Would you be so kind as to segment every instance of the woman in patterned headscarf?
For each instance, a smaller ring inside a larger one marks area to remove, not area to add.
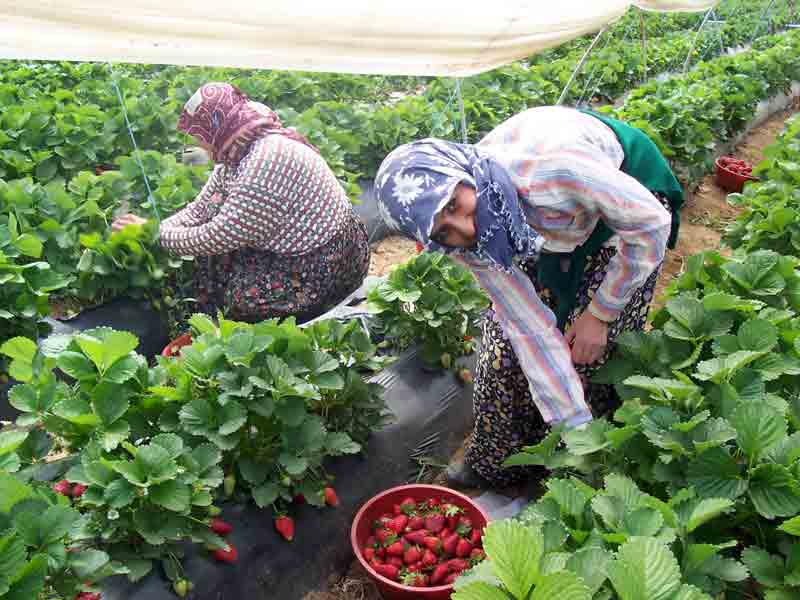
[[[607,358],[619,333],[643,328],[667,244],[674,242],[683,192],[658,149],[643,133],[616,120],[567,108],[543,107],[528,110],[504,122],[475,146],[428,139],[401,146],[385,158],[376,177],[379,210],[386,224],[430,249],[447,252],[470,267],[494,303],[484,322],[473,399],[475,422],[463,463],[452,463],[447,472],[450,482],[470,486],[511,484],[528,473],[518,468],[502,469],[503,460],[522,447],[542,440],[552,422],[572,427],[588,423],[594,413],[606,413],[616,400],[610,387],[590,384],[590,376]]]
[[[195,138],[217,164],[197,199],[160,224],[160,243],[173,253],[197,257],[195,283],[200,309],[214,315],[218,309],[232,319],[254,321],[275,317],[295,316],[301,321],[313,318],[343,299],[360,285],[370,264],[367,230],[355,213],[342,187],[315,147],[295,131],[283,127],[277,115],[263,104],[255,103],[234,86],[223,83],[209,83],[201,87],[185,105],[177,128]],[[145,220],[127,214],[114,222],[114,229]]]

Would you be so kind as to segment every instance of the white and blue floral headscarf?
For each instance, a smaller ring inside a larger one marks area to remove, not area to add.
[[[456,249],[436,243],[430,238],[436,214],[447,205],[460,182],[475,187],[477,197],[476,219],[478,232],[476,245],[468,250],[477,258],[505,271],[512,269],[512,259],[526,260],[537,256],[545,240],[527,223],[513,181],[503,166],[477,147],[428,138],[398,147],[384,159],[376,176],[376,191],[379,213],[388,227],[423,244],[426,249],[448,253]]]

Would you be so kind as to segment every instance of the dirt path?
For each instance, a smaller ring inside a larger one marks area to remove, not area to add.
[[[658,284],[655,305],[659,305],[659,297],[672,279],[680,274],[686,259],[691,255],[710,249],[720,249],[722,234],[727,224],[737,217],[738,209],[729,205],[726,200],[727,193],[716,186],[713,175],[708,175],[690,196],[682,213],[681,233],[675,250],[669,250]],[[309,593],[303,600],[382,600],[380,595],[358,562],[354,561],[349,572],[344,578],[331,581],[329,591]],[[391,236],[374,245],[369,275],[382,276],[415,254],[415,243],[399,236]],[[763,158],[763,150],[773,143],[793,111],[777,113],[753,132],[734,152],[739,157],[758,164]]]

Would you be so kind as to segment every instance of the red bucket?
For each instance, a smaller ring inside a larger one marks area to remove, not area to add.
[[[180,349],[184,347],[192,344],[192,340],[191,333],[185,333],[168,344],[163,350],[161,354],[164,357],[169,357],[178,356],[180,353]]]
[[[751,181],[757,181],[760,179],[751,175],[738,173],[732,170],[725,165],[725,161],[736,160],[735,157],[720,157],[715,161],[716,173],[716,183],[723,189],[732,193],[741,193],[746,182]]]
[[[409,496],[418,502],[433,498],[439,498],[460,507],[473,523],[473,527],[485,528],[488,522],[488,515],[468,497],[456,491],[441,486],[414,484],[392,488],[377,495],[364,504],[355,517],[351,530],[351,542],[354,552],[362,566],[375,582],[385,600],[411,600],[415,599],[434,600],[449,600],[453,589],[453,584],[424,588],[407,586],[386,578],[375,572],[362,555],[362,549],[366,540],[371,534],[371,524],[383,514],[392,512],[394,506]]]

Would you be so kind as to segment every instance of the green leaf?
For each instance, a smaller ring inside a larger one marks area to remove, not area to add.
[[[756,509],[764,518],[771,519],[778,517],[790,517],[800,513],[800,486],[789,470],[781,465],[768,463],[757,466],[751,473],[750,484],[748,492],[751,500]]]
[[[29,435],[27,431],[13,430],[7,431],[0,431],[0,456],[16,451],[23,443]]]
[[[42,242],[36,237],[31,234],[22,234],[13,242],[15,247],[24,255],[35,258],[40,258],[42,254],[43,246]]]
[[[347,433],[339,432],[334,432],[328,434],[325,438],[325,447],[328,454],[334,455],[355,454],[361,451],[361,445],[354,441]]]
[[[32,559],[16,574],[15,579],[8,592],[3,596],[3,600],[30,600],[34,598],[38,598],[44,586],[48,568],[48,560],[46,555],[42,554],[38,554],[30,558]]]
[[[747,350],[759,352],[766,352],[770,351],[777,345],[778,339],[778,332],[776,327],[768,321],[760,319],[752,319],[742,324],[737,333],[739,344],[742,350]]]
[[[741,476],[741,470],[739,466],[727,450],[721,447],[716,447],[703,452],[690,462],[687,472],[687,482],[695,488],[700,497],[734,499],[744,494],[749,484]]]
[[[173,480],[164,482],[154,486],[149,489],[149,496],[152,502],[174,512],[184,512],[189,510],[191,498],[191,492],[190,487]]]
[[[268,482],[252,489],[252,495],[255,502],[260,508],[264,508],[270,505],[276,501],[280,493],[280,489],[278,485],[273,482]]]
[[[130,505],[136,497],[136,492],[137,488],[126,480],[122,478],[117,478],[103,489],[103,500],[112,508],[118,509]]]
[[[189,325],[200,335],[205,334],[217,335],[218,331],[216,326],[213,321],[208,315],[201,313],[196,313],[192,315],[188,321]]]
[[[785,573],[784,566],[784,562],[780,557],[772,555],[760,548],[752,547],[748,547],[742,553],[742,560],[748,568],[753,577],[761,584],[770,587],[777,587],[783,585]]]
[[[564,436],[564,440],[571,453],[580,456],[591,454],[609,447],[611,444],[607,437],[607,433],[615,427],[603,419],[597,419],[589,423],[588,426],[582,429],[572,429],[566,432]]]
[[[733,500],[721,498],[708,498],[701,501],[693,508],[685,525],[687,533],[690,533],[705,523],[728,511],[734,504]]]
[[[495,573],[512,595],[517,598],[526,598],[531,589],[539,579],[539,571],[544,542],[541,529],[509,520],[490,522],[485,531],[483,540],[485,551],[492,561]]]
[[[575,517],[579,517],[582,515],[587,503],[591,499],[591,495],[573,481],[561,479],[552,479],[547,482],[548,491],[547,496],[555,499],[559,506],[563,515],[569,515]]]
[[[482,582],[475,582],[455,591],[451,596],[452,600],[508,600],[508,595],[498,588],[488,583]]]
[[[800,537],[800,516],[798,516],[783,522],[779,529],[791,535]]]
[[[107,382],[102,382],[96,386],[92,395],[92,406],[94,411],[105,426],[109,426],[122,417],[127,411],[130,406],[130,390],[118,384]]]
[[[104,382],[111,382],[119,384],[123,384],[134,376],[139,368],[139,364],[137,360],[134,356],[127,356],[113,363],[107,371],[103,375]]]
[[[612,555],[602,548],[590,547],[584,547],[572,554],[567,563],[567,568],[571,571],[577,573],[589,588],[592,594],[596,594],[608,577],[608,567],[612,560]]]
[[[287,453],[282,453],[279,458],[279,461],[284,467],[289,475],[297,477],[303,474],[309,466],[308,460],[304,457],[293,456]]]
[[[555,598],[567,600],[591,600],[592,596],[589,589],[577,574],[567,571],[561,571],[544,576],[534,590],[532,595],[530,596],[531,600],[551,600]]]
[[[13,360],[9,369],[9,374],[16,379],[23,382],[29,382],[33,375],[32,364],[37,351],[37,347],[36,343],[29,339],[24,337],[14,337],[3,344],[0,348],[0,352]]]
[[[500,580],[495,576],[491,561],[485,560],[476,565],[456,579],[454,583],[454,589],[459,590],[473,583],[482,582],[497,587],[501,586]]]
[[[134,351],[139,343],[138,338],[129,332],[103,329],[89,331],[75,337],[75,341],[81,349],[92,361],[101,373],[105,373],[114,363]]]
[[[737,443],[751,461],[756,461],[777,442],[786,436],[787,424],[785,417],[768,406],[762,403],[742,403],[736,410],[732,416],[731,423],[737,431]]]
[[[91,578],[105,566],[110,562],[109,556],[104,552],[93,549],[88,549],[70,554],[69,563],[70,567],[75,573],[78,578],[85,579]]]
[[[64,351],[57,357],[57,364],[58,368],[71,377],[80,382],[87,381],[93,381],[98,376],[98,372],[90,360],[85,357],[82,353],[70,351]]]
[[[608,570],[610,579],[621,600],[669,600],[681,587],[681,575],[676,559],[665,545],[651,538],[635,538],[622,546],[619,550],[616,558],[609,566]]]

